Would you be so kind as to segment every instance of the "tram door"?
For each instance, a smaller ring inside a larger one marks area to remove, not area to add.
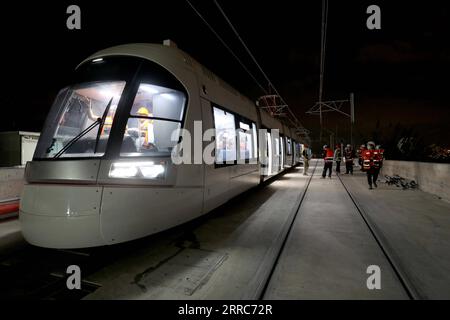
[[[270,133],[268,132],[266,133],[267,155],[267,161],[266,166],[267,174],[268,176],[272,175],[273,156],[272,147],[272,138]]]
[[[274,135],[273,138],[273,146],[274,150],[273,161],[273,172],[274,174],[279,172],[280,164],[280,145],[279,138]]]

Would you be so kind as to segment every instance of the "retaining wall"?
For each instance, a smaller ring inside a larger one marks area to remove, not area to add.
[[[450,202],[450,164],[402,161],[386,160],[385,159],[382,170],[382,175],[390,175],[388,176],[398,175],[407,179],[414,180],[418,183],[421,190],[438,196],[446,201]]]
[[[23,188],[24,182],[24,167],[4,167],[0,169],[0,201],[10,199],[19,198]]]

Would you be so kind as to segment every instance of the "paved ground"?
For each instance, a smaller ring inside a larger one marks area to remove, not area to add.
[[[332,179],[320,179],[320,164],[305,194],[310,176],[302,176],[302,169],[295,169],[269,185],[247,193],[212,213],[194,222],[139,241],[140,245],[127,256],[85,279],[101,285],[99,289],[84,298],[89,299],[256,299],[263,293],[267,279],[271,276],[264,299],[404,299],[408,298],[396,275],[371,234],[345,189],[344,184],[384,244],[388,253],[421,298],[450,299],[450,204],[419,190],[405,191],[379,183],[379,189],[368,191],[364,174],[356,171],[354,176],[341,175],[344,186],[334,174]],[[0,221],[0,255],[24,244],[18,220]],[[366,282],[369,276],[366,272],[368,265],[378,265],[381,270],[381,290],[367,290]],[[304,193],[304,199],[275,269],[274,263]]]
[[[343,176],[343,181],[357,201],[388,246],[396,262],[404,270],[410,281],[416,287],[418,295],[422,298],[435,299],[450,299],[450,203],[439,199],[435,196],[418,190],[403,190],[380,183],[378,190],[368,190],[361,173],[355,176]]]
[[[103,285],[85,299],[254,299],[259,298],[291,222],[300,202],[300,198],[309,178],[302,175],[301,169],[294,169],[266,187],[251,191],[221,208],[206,218],[204,222],[186,231],[184,235],[177,235],[170,232],[161,237],[156,237],[155,241],[146,248],[92,276],[88,280]]]
[[[0,256],[7,254],[13,250],[17,249],[25,245],[25,241],[21,233],[20,224],[18,218],[13,218],[6,220],[0,220]]]
[[[321,172],[316,172],[309,187],[281,256],[264,297],[266,299],[403,299],[408,298],[406,294],[384,255],[369,231],[339,179],[333,175],[331,179],[321,179]],[[367,286],[367,268],[372,265],[378,265],[381,270],[381,290],[369,290]]]
[[[266,187],[252,192],[224,207],[182,237],[163,237],[161,241],[128,259],[111,266],[92,277],[91,281],[103,284],[101,288],[86,298],[91,299],[117,298],[134,299],[250,299],[258,297],[272,268],[277,252],[308,181],[298,169]],[[265,292],[264,299],[407,299],[408,297],[397,276],[338,178],[321,180],[319,167],[312,180],[285,246]],[[422,298],[449,298],[450,289],[450,204],[421,191],[403,191],[381,183],[377,190],[368,191],[364,174],[356,171],[354,176],[341,175],[343,182],[377,230],[392,258]],[[381,271],[381,290],[368,290],[367,285],[367,268],[371,265],[378,265]]]

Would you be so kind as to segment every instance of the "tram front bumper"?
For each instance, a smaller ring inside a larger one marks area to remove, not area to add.
[[[106,244],[101,236],[100,225],[100,210],[102,194],[102,187],[95,186],[61,185],[29,184],[24,186],[21,200],[19,217],[24,238],[31,244],[42,247],[53,248],[83,248],[88,247],[101,246]]]

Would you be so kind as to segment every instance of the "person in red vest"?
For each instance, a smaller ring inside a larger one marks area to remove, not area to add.
[[[340,167],[342,159],[342,154],[341,145],[339,144],[337,144],[334,154],[334,160],[336,163],[336,168],[335,170],[336,174],[340,174]]]
[[[376,153],[377,157],[377,161],[379,162],[379,168],[381,169],[383,165],[384,155],[384,149],[380,146],[382,145],[377,145],[375,148]]]
[[[363,155],[364,153],[367,149],[365,145],[363,143],[357,151],[358,161],[358,163],[360,167],[361,171],[364,171],[363,166]]]
[[[350,174],[349,173],[353,175],[353,167],[354,163],[353,163],[355,155],[352,147],[350,144],[347,144],[347,145],[344,152],[345,161],[346,169],[346,174]]]
[[[372,140],[367,143],[367,150],[364,151],[362,156],[363,164],[363,171],[367,172],[367,176],[369,187],[369,189],[373,189],[372,185],[377,187],[377,181],[380,170],[380,164],[379,159],[380,161],[379,153],[375,149],[375,144]]]
[[[324,167],[322,175],[322,178],[325,178],[327,173],[327,171],[329,171],[328,176],[331,180],[332,169],[334,157],[334,153],[332,149],[327,146],[329,145],[324,145],[323,148],[323,152],[322,156],[324,160]]]

